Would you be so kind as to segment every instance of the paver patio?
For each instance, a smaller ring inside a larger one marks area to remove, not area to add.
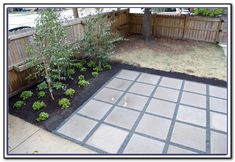
[[[57,128],[55,132],[63,137],[99,153],[126,154],[227,154],[227,89],[200,83],[139,72],[127,70],[122,70],[112,78],[85,103],[80,107],[67,119]]]

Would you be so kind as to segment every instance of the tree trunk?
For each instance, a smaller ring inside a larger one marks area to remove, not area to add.
[[[73,12],[74,19],[75,18],[79,18],[79,16],[77,8],[72,8]]]
[[[151,15],[151,11],[150,9],[152,8],[145,8],[144,10],[143,25],[143,33],[145,42],[149,42],[151,39],[152,23],[151,25],[152,21]]]

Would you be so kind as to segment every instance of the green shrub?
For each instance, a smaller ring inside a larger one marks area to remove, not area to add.
[[[67,75],[69,76],[73,76],[71,75],[75,74],[75,70],[73,69],[68,69],[67,71]]]
[[[32,107],[34,111],[35,110],[40,110],[46,107],[46,104],[42,101],[37,101],[35,102],[34,102]]]
[[[69,107],[71,104],[69,100],[70,99],[65,98],[61,98],[63,99],[60,99],[58,103],[61,108],[64,109],[70,108]]]
[[[71,97],[75,94],[75,90],[71,88],[70,88],[66,90],[64,94],[67,96]]]
[[[87,65],[89,68],[93,68],[96,67],[96,62],[92,60],[88,62]]]
[[[66,84],[64,84],[61,82],[57,82],[53,83],[53,88],[55,88],[57,90],[62,89],[66,89],[67,85],[66,87]]]
[[[100,74],[99,73],[95,71],[96,72],[92,72],[92,76],[95,77],[96,77]]]
[[[39,91],[47,89],[48,87],[47,83],[44,81],[43,82],[37,85],[38,90],[41,90]]]
[[[38,94],[38,98],[40,98],[45,97],[46,93],[43,91],[39,91]]]
[[[78,83],[79,88],[80,87],[84,87],[89,85],[90,84],[89,81],[83,80],[79,80]]]
[[[81,80],[85,80],[85,79],[84,75],[80,75],[78,78],[79,82]]]
[[[49,114],[45,112],[41,112],[36,120],[39,121],[44,121],[48,119],[49,118]]]
[[[25,102],[23,101],[18,101],[14,104],[13,108],[18,108],[16,109],[22,108],[25,104]]]
[[[21,99],[26,100],[28,98],[32,97],[33,94],[32,91],[23,91],[20,96]]]
[[[87,68],[86,67],[82,67],[80,70],[80,72],[86,72],[87,70]]]
[[[90,84],[89,81],[86,81],[84,75],[80,75],[78,78],[79,82],[78,80],[78,86],[80,87],[84,87],[89,85]]]
[[[93,71],[100,72],[103,70],[100,66],[96,66],[98,67],[93,68]]]
[[[221,8],[194,8],[193,11],[194,15],[203,16],[215,17],[220,15],[224,13],[224,10]]]
[[[77,69],[81,69],[84,65],[80,62],[76,63],[75,62],[74,67]]]
[[[112,68],[110,64],[106,64],[102,67],[107,70],[111,70]]]

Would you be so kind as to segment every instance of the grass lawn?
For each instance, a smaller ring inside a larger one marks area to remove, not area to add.
[[[226,62],[226,57],[222,48],[216,44],[203,42],[194,41],[186,40],[175,40],[163,38],[158,38],[153,40],[149,43],[145,43],[141,38],[135,37],[129,37],[128,40],[121,43],[116,47],[114,54],[112,57],[113,60],[118,60],[127,63],[132,64],[136,64],[143,67],[151,68],[166,71],[173,71],[185,73],[201,77],[216,78],[222,80],[226,80],[226,73],[227,69]]]

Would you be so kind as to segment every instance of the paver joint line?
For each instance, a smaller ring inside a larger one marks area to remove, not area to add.
[[[127,137],[121,146],[118,151],[119,154],[123,153],[123,152],[127,145],[133,135],[135,130],[137,127],[147,108],[156,90],[162,79],[162,77],[160,77],[157,84],[153,90],[150,96],[149,97],[147,102],[144,107],[142,111],[139,115],[135,123],[131,129],[131,130],[128,135]]]
[[[165,154],[167,154],[168,149],[170,142],[173,131],[175,124],[178,111],[180,103],[180,102],[183,92],[184,84],[185,82],[184,79],[181,85],[180,90],[176,104],[175,111],[173,115],[173,116],[170,127],[168,131],[168,135],[167,136],[165,145],[162,153]]]
[[[209,105],[210,107],[209,91],[209,85],[206,85],[206,153],[209,154],[211,153],[211,143],[210,136],[211,138],[210,129],[210,110]]]

